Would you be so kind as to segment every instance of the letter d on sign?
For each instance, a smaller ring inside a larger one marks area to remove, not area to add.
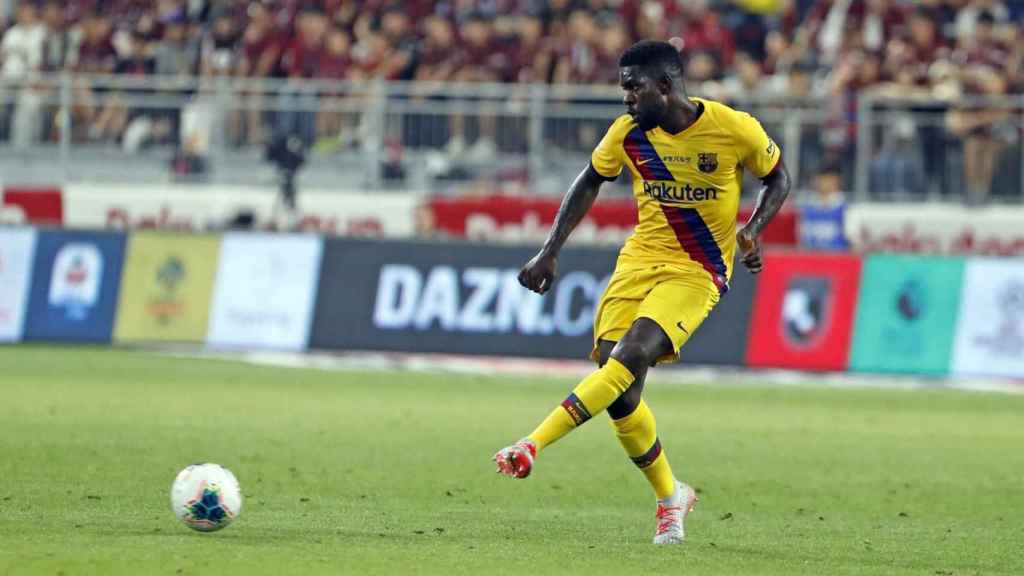
[[[382,329],[400,329],[408,327],[413,318],[422,287],[422,278],[420,272],[412,266],[406,265],[390,264],[382,267],[380,273],[375,301],[373,321],[375,326]]]

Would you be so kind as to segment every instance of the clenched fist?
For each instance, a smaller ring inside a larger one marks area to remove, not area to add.
[[[528,289],[539,294],[545,294],[551,287],[557,274],[557,256],[542,251],[525,264],[519,274],[518,279],[521,284]]]
[[[737,242],[741,252],[741,260],[751,273],[756,274],[762,271],[763,267],[761,245],[760,238],[751,230],[745,227],[741,229],[737,232]]]

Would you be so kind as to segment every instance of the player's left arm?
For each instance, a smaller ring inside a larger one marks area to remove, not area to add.
[[[760,177],[764,185],[759,192],[754,210],[746,224],[737,231],[737,240],[741,253],[741,261],[754,275],[763,269],[762,253],[760,237],[762,232],[782,207],[789,193],[791,185],[791,178],[783,162],[780,148],[767,134],[756,119],[746,113],[739,113],[737,127],[738,144],[741,151],[741,162],[745,168]]]
[[[782,207],[789,193],[791,181],[788,171],[780,158],[774,170],[761,179],[764,185],[759,192],[755,207],[748,221],[737,233],[737,241],[742,253],[741,260],[751,273],[758,274],[763,268],[760,234]]]

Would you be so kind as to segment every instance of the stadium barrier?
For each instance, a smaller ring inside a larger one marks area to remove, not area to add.
[[[35,74],[5,78],[6,112],[12,117],[11,129],[0,132],[0,142],[18,153],[0,155],[0,171],[8,182],[66,182],[77,180],[130,182],[142,185],[172,177],[222,183],[259,185],[275,178],[275,169],[266,157],[265,135],[288,133],[305,143],[304,186],[381,190],[413,187],[455,193],[490,191],[558,194],[585,164],[601,134],[623,111],[621,90],[616,85],[540,84],[463,82],[343,81],[284,78],[170,77],[73,73]],[[782,150],[796,185],[813,187],[817,175],[839,169],[848,194],[859,202],[922,199],[953,202],[994,200],[1021,205],[1024,176],[1024,149],[1018,137],[1024,105],[1020,94],[960,94],[955,104],[942,97],[922,100],[919,94],[898,95],[889,90],[859,90],[854,111],[835,108],[835,98],[826,92],[806,97],[734,92],[716,83],[694,86],[695,94],[724,100],[757,117]],[[978,181],[971,170],[976,132],[956,129],[961,115],[975,116],[978,111],[999,116],[999,145],[992,153],[992,177]],[[89,130],[80,117],[57,112],[83,108],[99,111],[128,110],[130,120],[121,130]],[[476,117],[492,118],[494,130],[472,130]],[[466,153],[447,149],[458,138],[465,139]],[[756,179],[746,178],[747,196],[760,187]],[[839,167],[825,161],[833,151],[843,157]],[[455,117],[467,119],[463,132],[453,131]],[[59,128],[46,139],[40,126]],[[625,177],[615,187],[628,189]],[[855,123],[843,115],[855,112]]]
[[[131,185],[75,183],[60,187],[6,186],[0,193],[0,223],[92,229],[136,230],[162,230],[198,232],[224,229],[241,215],[248,215],[255,230],[274,230],[288,227],[304,232],[353,237],[409,238],[417,235],[462,238],[477,241],[519,244],[543,241],[561,203],[561,197],[486,195],[440,198],[413,191],[395,192],[370,196],[366,192],[313,189],[305,190],[297,196],[297,212],[294,217],[286,215],[278,193],[268,187],[188,184]],[[600,198],[574,234],[573,242],[590,245],[620,245],[637,223],[636,203],[630,196]],[[796,246],[799,225],[799,211],[783,210],[765,232],[764,241],[777,246]],[[737,219],[745,222],[754,206],[742,206]]]
[[[1024,228],[1020,224],[1024,219],[1024,208],[1004,205],[972,208],[965,210],[962,206],[934,203],[858,203],[848,207],[845,212],[845,234],[855,249],[864,253],[885,252],[931,254],[999,256],[1024,257]]]
[[[531,247],[328,238],[316,235],[231,232],[222,235],[0,228],[0,341],[92,342],[97,343],[184,342],[227,348],[383,350],[555,358],[585,358],[590,350],[593,310],[615,263],[616,250],[602,247],[568,247],[560,260],[560,280],[544,298],[527,292],[515,280],[520,266],[535,250]],[[737,269],[729,293],[683,351],[683,362],[813,370],[1024,378],[1024,259],[855,254],[776,251],[766,254],[766,270],[759,278]]]

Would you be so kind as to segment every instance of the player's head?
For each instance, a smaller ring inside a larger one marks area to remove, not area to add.
[[[620,72],[620,84],[625,92],[624,101],[629,113],[643,130],[649,130],[660,124],[670,107],[670,99],[681,96],[685,98],[685,89],[683,83],[683,63],[679,52],[675,46],[666,42],[644,40],[633,45],[624,52],[619,60]]]

